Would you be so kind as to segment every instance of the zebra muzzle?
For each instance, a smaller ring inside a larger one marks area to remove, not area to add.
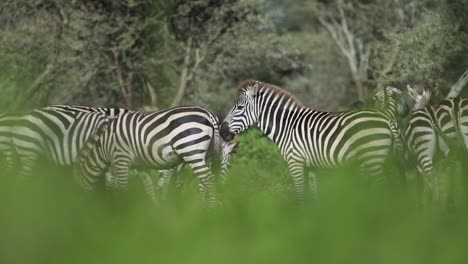
[[[221,136],[223,140],[228,141],[229,141],[233,140],[235,135],[234,133],[230,131],[229,126],[227,122],[223,122],[221,126],[220,133]]]

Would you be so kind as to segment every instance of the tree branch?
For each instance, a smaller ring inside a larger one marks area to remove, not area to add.
[[[467,85],[468,81],[468,68],[461,76],[456,83],[452,86],[450,91],[448,95],[447,94],[447,98],[456,97],[460,94],[462,89]]]
[[[179,81],[179,85],[176,96],[174,98],[171,104],[171,107],[175,107],[179,105],[185,93],[186,88],[188,83],[188,78],[189,73],[188,73],[190,65],[191,60],[192,48],[192,37],[189,37],[186,44],[185,48],[185,52],[184,63],[182,68],[181,75]]]

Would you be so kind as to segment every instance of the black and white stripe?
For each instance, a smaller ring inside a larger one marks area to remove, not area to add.
[[[416,165],[418,172],[428,179],[431,192],[433,196],[433,200],[438,200],[440,193],[440,180],[433,172],[434,155],[439,152],[445,156],[457,145],[464,149],[468,149],[468,98],[449,98],[444,100],[437,106],[426,105],[429,101],[431,93],[425,89],[423,95],[420,95],[410,87],[407,88],[410,95],[416,102],[415,108],[423,107],[412,112],[405,134],[409,151],[416,157]]]
[[[405,142],[403,134],[401,131],[402,127],[404,127],[403,120],[409,113],[409,108],[405,101],[403,92],[395,87],[386,86],[383,90],[378,91],[373,98],[374,105],[379,111],[383,112],[388,119],[393,121],[393,123],[399,126],[392,126],[393,131],[395,140],[394,147],[396,152],[400,157],[404,157],[405,146]]]
[[[102,108],[98,108],[78,106],[57,105],[42,108],[34,110],[29,113],[15,117],[12,121],[12,125],[8,127],[11,145],[21,164],[21,169],[20,174],[24,176],[30,175],[35,164],[40,157],[46,158],[55,164],[63,166],[71,166],[75,161],[78,153],[84,144],[102,123],[107,122],[107,118],[128,111],[123,109]]]
[[[174,168],[181,163],[187,163],[199,179],[202,186],[206,189],[209,206],[216,207],[216,192],[215,179],[210,168],[210,160],[214,157],[219,156],[219,133],[218,120],[216,116],[204,108],[193,106],[179,107],[163,111],[147,113],[135,112],[125,113],[110,121],[108,127],[95,143],[90,154],[80,157],[79,168],[81,175],[81,182],[84,187],[89,190],[93,189],[99,179],[105,177],[106,171],[110,172],[111,177],[105,183],[115,189],[127,189],[129,170],[133,167],[143,167],[161,170]]]
[[[3,172],[9,171],[13,168],[14,160],[14,149],[12,141],[12,136],[14,132],[13,128],[20,115],[7,113],[1,113],[0,116],[0,164],[1,162],[0,170],[5,171]]]
[[[220,147],[221,149],[220,153],[221,157],[215,157],[209,166],[212,168],[216,166],[220,166],[219,171],[219,175],[216,181],[221,185],[226,183],[227,179],[228,171],[231,165],[232,157],[239,145],[239,141],[231,140],[233,141],[225,141],[220,137],[219,141],[221,145]],[[180,165],[174,168],[167,170],[160,170],[160,179],[158,183],[161,190],[161,196],[164,201],[167,197],[169,189],[169,186],[174,180],[176,185],[176,189],[181,190],[183,183],[183,177],[179,174],[185,166],[185,163],[181,163]],[[199,184],[199,188],[202,189],[202,196],[205,197],[205,193],[204,186],[200,185]],[[220,159],[219,161],[216,159]]]
[[[380,111],[369,109],[365,109],[343,112],[321,112],[307,108],[291,95],[279,88],[272,85],[255,81],[244,81],[240,86],[238,99],[229,112],[222,125],[221,130],[222,137],[227,140],[256,124],[271,140],[277,144],[283,157],[287,161],[289,168],[299,200],[304,200],[304,168],[334,168],[354,159],[358,160],[363,167],[367,169],[369,173],[376,175],[382,173],[383,164],[392,148],[395,140],[394,133],[397,125]]]

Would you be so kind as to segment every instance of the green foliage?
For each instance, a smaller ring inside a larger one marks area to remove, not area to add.
[[[462,46],[455,33],[455,29],[444,21],[443,17],[437,13],[427,10],[423,13],[422,17],[414,27],[403,30],[399,28],[391,30],[385,34],[389,42],[376,44],[377,52],[380,52],[381,58],[392,58],[395,62],[391,74],[380,76],[379,83],[396,83],[404,81],[424,80],[434,85],[439,84],[443,87],[449,87],[450,83],[447,83],[443,78],[448,69],[445,67],[450,59],[453,59],[453,55],[462,52]]]
[[[131,179],[129,193],[113,194],[102,191],[86,193],[77,188],[69,171],[43,165],[35,170],[37,174],[26,182],[15,179],[14,174],[5,177],[0,188],[0,207],[2,214],[0,221],[0,263],[135,263],[152,262],[179,263],[308,263],[312,262],[325,263],[463,263],[467,256],[466,248],[468,227],[466,223],[466,199],[454,210],[446,211],[418,208],[413,200],[398,189],[390,186],[383,186],[376,190],[370,190],[356,179],[356,170],[352,168],[335,171],[320,180],[320,197],[318,202],[308,201],[304,206],[294,204],[294,193],[289,191],[290,182],[284,182],[278,170],[280,161],[268,141],[254,132],[242,136],[241,149],[248,149],[254,143],[265,147],[253,147],[261,153],[267,149],[270,154],[262,155],[245,150],[236,157],[230,180],[224,189],[222,207],[215,210],[202,209],[195,187],[184,189],[181,197],[156,208],[147,201],[138,179]],[[250,167],[239,167],[239,161],[248,162]],[[268,172],[270,181],[263,182]],[[248,160],[242,156],[260,158]],[[413,193],[416,189],[408,188],[409,194]],[[453,175],[464,176],[461,171]]]

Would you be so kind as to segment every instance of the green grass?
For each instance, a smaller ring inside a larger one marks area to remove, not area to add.
[[[214,210],[205,209],[200,203],[196,188],[197,181],[188,179],[180,195],[173,195],[168,203],[157,207],[151,205],[143,193],[138,179],[132,179],[130,191],[125,194],[113,194],[104,192],[84,193],[74,183],[70,171],[45,165],[36,169],[36,175],[28,181],[17,180],[14,174],[4,175],[0,190],[0,263],[237,263],[464,263],[468,262],[468,210],[462,201],[454,210],[421,209],[416,205],[414,177],[409,177],[410,182],[405,193],[397,183],[369,189],[353,167],[335,171],[319,177],[320,198],[317,202],[309,201],[303,206],[296,205],[291,183],[284,163],[277,152],[256,132],[242,138],[241,149],[234,160],[229,180],[221,194],[223,206]],[[461,179],[464,174],[457,168],[454,175]],[[465,195],[457,195],[458,200],[466,199]],[[185,172],[187,178],[194,177]]]

